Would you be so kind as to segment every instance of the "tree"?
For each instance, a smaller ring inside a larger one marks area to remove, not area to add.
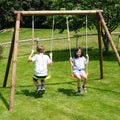
[[[52,3],[52,0],[46,0],[48,1],[42,0],[1,0],[0,3],[0,29],[8,28],[10,27],[14,27],[15,18],[14,13],[14,11],[19,11],[23,10],[27,11],[34,10],[32,11],[37,10],[50,10],[50,7]],[[40,27],[38,28],[47,27],[45,26],[46,25],[42,26],[43,22],[47,19],[46,18],[45,16],[41,16],[39,17],[35,17],[35,27]],[[31,17],[22,17],[22,18],[21,26],[27,27],[31,27]]]
[[[13,12],[14,10],[13,6],[13,2],[7,0],[4,0],[0,1],[0,7],[1,5],[0,10],[0,29],[3,29],[7,27],[10,27],[11,25],[14,21]]]
[[[114,31],[120,24],[120,1],[118,0],[71,0],[54,0],[53,4],[52,5],[52,10],[61,10],[61,8],[65,10],[91,10],[102,9],[103,11],[103,16],[106,22],[106,24],[110,33]],[[81,16],[82,17],[76,16],[69,16],[70,26],[71,30],[74,30],[76,32],[84,25],[85,17]],[[102,31],[101,31],[104,44],[106,53],[108,52],[109,48],[109,42],[108,40],[105,32],[103,28]],[[96,20],[95,16],[93,15],[91,16],[89,16],[88,28],[91,29],[95,27],[93,26],[97,27]],[[63,18],[59,18],[58,20],[57,18],[57,22],[59,29],[61,26],[62,32],[65,28],[65,25],[60,26],[61,22]]]
[[[112,31],[113,32],[120,24],[120,1],[118,0],[91,0],[86,3],[88,4],[84,3],[84,5],[87,6],[87,9],[92,9],[90,8],[94,9],[99,8],[97,9],[102,9],[103,11],[103,16],[105,20],[107,26],[110,33],[110,35]],[[109,41],[105,32],[103,28],[101,32],[102,34],[103,41],[105,48],[105,52],[108,53],[109,47]],[[97,27],[97,26],[95,23],[94,25]],[[94,21],[93,18],[92,20]]]

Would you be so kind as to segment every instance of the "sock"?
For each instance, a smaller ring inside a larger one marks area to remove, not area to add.
[[[82,85],[83,89],[84,89],[84,87],[86,86]]]
[[[41,86],[37,85],[37,89],[40,89],[40,87]]]
[[[81,87],[78,87],[78,91],[82,90],[81,89]]]
[[[41,88],[43,89],[44,88],[44,84],[42,84]]]

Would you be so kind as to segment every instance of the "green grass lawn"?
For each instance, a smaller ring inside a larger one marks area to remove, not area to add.
[[[69,61],[69,53],[67,40],[54,41],[53,48],[53,64],[51,68],[51,79],[47,80],[45,84],[46,92],[42,97],[41,95],[36,93],[36,88],[34,85],[32,80],[34,65],[33,63],[27,63],[27,59],[32,47],[31,43],[19,43],[18,52],[17,64],[16,79],[15,93],[14,102],[14,110],[10,112],[8,110],[9,106],[10,90],[11,72],[12,66],[11,67],[6,89],[2,87],[4,77],[9,49],[9,45],[4,47],[2,56],[0,60],[0,116],[0,120],[60,120],[120,120],[120,68],[118,64],[114,54],[111,49],[108,55],[104,55],[103,59],[104,79],[100,79],[99,60],[99,54],[97,40],[97,36],[93,37],[88,37],[88,52],[90,57],[89,66],[89,73],[88,77],[87,86],[88,93],[84,95],[83,90],[81,96],[77,92],[77,84],[76,79],[70,76],[71,73]],[[36,34],[42,38],[50,38],[51,34],[51,30],[35,30]],[[21,29],[20,35],[20,39],[29,39],[31,33],[31,29],[26,31],[26,29]],[[40,42],[39,44],[45,45],[46,49],[46,54],[49,54],[50,48],[50,42]],[[0,41],[7,39],[9,42],[11,37],[5,32],[4,34],[0,35]],[[85,52],[85,38],[79,38],[79,46],[83,47]],[[67,35],[65,30],[63,34],[59,34],[57,30],[55,32],[55,37],[62,37]],[[72,55],[76,44],[75,39],[71,39]],[[113,36],[114,43],[117,43],[116,36]],[[75,33],[71,32],[70,34],[72,35]],[[119,53],[120,55],[120,49],[118,49]],[[97,31],[91,31],[94,33]],[[80,82],[83,83],[83,81]]]

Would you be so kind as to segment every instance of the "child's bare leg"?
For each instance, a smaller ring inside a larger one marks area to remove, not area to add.
[[[41,80],[41,89],[44,89],[45,80]]]
[[[41,85],[44,85],[45,81],[43,80],[41,80]]]
[[[77,78],[78,89],[78,93],[82,94],[81,93],[81,83],[80,85],[81,80],[81,76],[77,73],[75,74]]]
[[[79,88],[80,86],[81,76],[77,73],[75,73],[76,78],[77,76],[77,82]]]
[[[80,87],[80,83],[81,79],[79,78],[77,78],[77,83],[79,88]]]
[[[33,81],[36,86],[39,85],[37,81],[33,79]]]
[[[44,89],[45,80],[41,80],[41,92],[42,94],[45,93],[45,87]]]
[[[87,75],[85,73],[82,75],[83,79],[83,83],[82,87],[85,93],[87,93],[86,85],[87,79]]]
[[[37,80],[33,79],[33,81],[36,86],[38,90],[37,92],[39,92],[40,88],[40,87]]]
[[[87,79],[87,75],[85,73],[82,75],[83,79],[83,85],[86,86]]]

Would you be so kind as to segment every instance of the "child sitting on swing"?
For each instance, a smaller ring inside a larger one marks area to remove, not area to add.
[[[85,64],[88,64],[89,58],[88,54],[86,54],[87,59],[84,57],[82,48],[80,47],[79,47],[75,49],[74,54],[74,58],[70,57],[70,63],[73,68],[73,74],[77,79],[78,89],[78,93],[81,94],[82,93],[81,90],[81,86],[80,83],[82,77],[83,79],[83,83],[82,87],[84,92],[87,93],[86,85],[87,77],[87,76],[84,70],[85,68]]]
[[[34,73],[33,81],[37,88],[37,93],[41,92],[42,93],[46,92],[45,91],[44,82],[45,84],[45,79],[47,76],[47,65],[48,63],[51,67],[52,63],[52,53],[50,53],[50,59],[48,55],[44,55],[45,51],[45,47],[41,45],[38,45],[37,48],[37,53],[36,55],[32,57],[32,56],[34,52],[34,51],[33,49],[27,60],[27,62],[35,62],[35,66]],[[39,78],[41,81],[41,89],[38,83]]]

